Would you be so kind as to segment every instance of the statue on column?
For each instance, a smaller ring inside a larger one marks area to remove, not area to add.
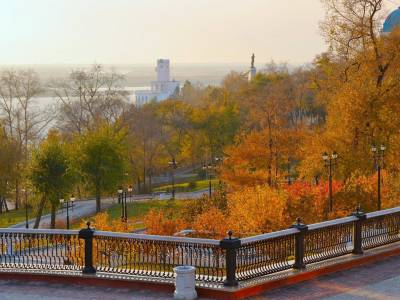
[[[255,59],[255,57],[254,52],[251,57],[251,66],[249,71],[248,72],[248,80],[249,82],[253,80],[252,79],[256,76],[257,71],[254,65]]]

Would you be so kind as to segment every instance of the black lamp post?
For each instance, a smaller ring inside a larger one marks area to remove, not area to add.
[[[322,155],[325,165],[326,170],[327,168],[329,179],[329,212],[332,212],[333,208],[333,200],[332,181],[332,170],[335,165],[336,167],[338,155],[335,151],[330,155],[326,152]]]
[[[66,200],[66,201],[62,198],[59,200],[61,205],[63,206],[64,202],[66,203],[67,214],[66,218],[67,222],[67,227],[68,231],[70,229],[70,225],[69,210],[69,203],[71,202],[73,204],[75,200],[75,197],[72,195],[69,200]]]
[[[203,170],[205,170],[206,174],[206,178],[208,178],[209,184],[209,197],[210,199],[212,195],[212,191],[211,176],[211,171],[213,167],[211,164],[204,164],[203,166]]]
[[[386,146],[382,144],[379,148],[379,150],[375,144],[374,143],[371,147],[371,151],[373,152],[375,168],[377,169],[378,181],[378,193],[377,198],[378,196],[377,206],[378,210],[381,210],[381,170],[384,166],[384,157],[386,149]]]
[[[131,185],[128,187],[129,197],[129,201],[131,204],[132,200],[132,197],[133,189]]]
[[[126,224],[128,219],[127,206],[127,193],[125,190],[124,195],[124,220]]]
[[[124,222],[127,220],[126,212],[126,194],[121,186],[118,190],[118,201],[121,205],[121,221]]]
[[[215,160],[215,164],[217,165],[223,162],[223,157],[215,157],[214,160]],[[220,178],[219,180],[219,186],[221,186],[221,183],[222,185]]]
[[[28,210],[27,195],[27,190],[23,188],[22,191],[24,193],[25,201],[25,226],[27,230],[29,228],[28,217]]]
[[[177,168],[177,163],[174,157],[171,159],[173,160],[168,163],[171,168],[171,175],[172,191],[172,200],[175,199],[175,186],[174,177],[174,173]]]

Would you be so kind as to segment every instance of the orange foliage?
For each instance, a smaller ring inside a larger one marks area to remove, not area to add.
[[[167,218],[164,213],[164,212],[160,210],[153,209],[148,212],[148,214],[144,216],[143,222],[145,225],[147,234],[158,235],[173,235],[178,232],[185,228],[185,224],[182,219],[177,219]]]
[[[241,235],[251,235],[269,232],[281,229],[287,227],[284,213],[286,205],[286,193],[266,186],[258,186],[256,187],[248,187],[232,193],[228,195],[228,209],[229,213],[228,224],[231,230],[233,230],[236,236]]]
[[[328,182],[323,182],[318,185],[314,185],[307,182],[296,182],[291,185],[286,186],[287,196],[287,203],[286,212],[290,220],[293,220],[299,217],[308,224],[323,221],[328,217],[332,218],[334,216],[328,216],[328,212],[329,204],[328,200],[329,186]],[[342,189],[342,184],[339,182],[334,180],[332,183],[333,197]]]
[[[196,236],[211,238],[217,239],[221,239],[226,236],[226,232],[227,232],[229,228],[226,222],[226,216],[217,208],[213,207],[207,211],[200,214],[196,217],[193,223],[193,229],[196,230]]]
[[[133,231],[135,227],[134,228],[135,219],[129,219],[127,223],[123,222],[119,219],[110,220],[109,216],[107,212],[102,212],[97,214],[91,218],[91,227],[96,228],[94,229],[103,231],[126,232],[131,232]],[[86,226],[87,220],[82,220],[81,224],[81,228],[86,228]]]

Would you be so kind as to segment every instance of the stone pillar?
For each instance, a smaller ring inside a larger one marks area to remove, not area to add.
[[[174,299],[185,300],[192,300],[197,298],[197,293],[195,289],[195,267],[191,266],[178,266],[173,269],[175,273],[175,286]]]

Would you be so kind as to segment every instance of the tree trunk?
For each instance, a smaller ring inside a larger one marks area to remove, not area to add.
[[[3,201],[6,212],[10,211],[9,210],[7,202],[5,197],[4,196]]]
[[[149,176],[148,180],[149,184],[149,193],[153,192],[152,191],[152,173],[150,173]]]
[[[32,228],[37,229],[39,226],[40,222],[43,211],[45,204],[46,201],[44,197],[40,200],[40,201],[36,217],[34,227]]]
[[[139,195],[141,192],[141,181],[139,176],[138,175],[137,182],[137,189]]]
[[[82,197],[81,187],[79,184],[77,187],[78,195],[78,199],[80,199],[81,201]]]
[[[56,206],[53,202],[51,205],[51,220],[50,229],[55,229],[56,213]]]
[[[19,208],[19,180],[17,177],[15,184],[16,184],[15,187],[15,210],[18,210]]]
[[[96,211],[97,213],[101,211],[101,200],[100,189],[98,188],[97,187],[95,192],[96,202]]]
[[[4,213],[3,212],[3,198],[4,197],[0,196],[0,214]]]
[[[268,171],[268,185],[271,186],[272,186],[272,170],[273,152],[272,154],[273,148],[272,131],[271,127],[271,123],[268,117],[269,140],[268,146],[269,148],[269,152]]]

